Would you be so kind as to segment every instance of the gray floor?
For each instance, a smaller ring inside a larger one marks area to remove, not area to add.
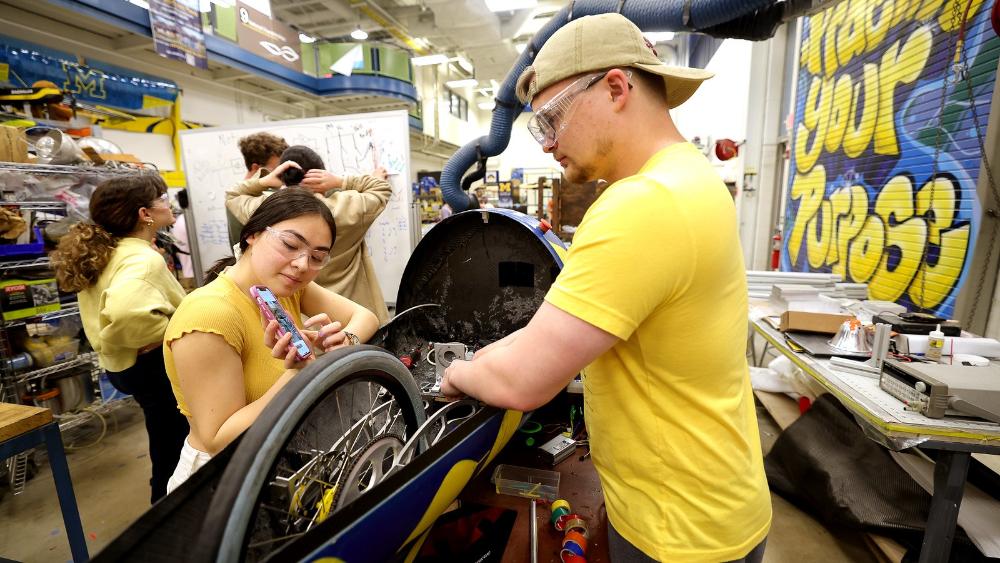
[[[69,452],[69,463],[90,553],[95,554],[148,508],[148,480],[150,468],[145,433],[140,411],[135,407],[116,410],[117,428],[110,424],[106,435],[95,445],[83,447]],[[21,496],[6,495],[0,501],[0,557],[27,562],[53,562],[70,561],[69,550],[48,465],[44,463],[37,476],[30,480]],[[848,562],[873,563],[877,561],[858,537],[836,537],[815,520],[779,497],[772,495],[774,518],[764,561],[770,563],[816,561],[831,563]],[[762,408],[759,412],[762,444],[768,449],[780,431]],[[96,431],[82,437],[92,442],[100,433]]]

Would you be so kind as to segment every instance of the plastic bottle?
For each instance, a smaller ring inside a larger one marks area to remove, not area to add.
[[[934,361],[940,361],[942,357],[942,353],[944,345],[944,335],[940,328],[940,324],[938,324],[935,330],[930,332],[928,336],[928,348],[924,358]]]

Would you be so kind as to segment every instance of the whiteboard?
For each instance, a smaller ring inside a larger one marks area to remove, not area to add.
[[[328,170],[338,175],[370,173],[377,165],[389,170],[393,193],[385,209],[369,230],[366,241],[383,294],[393,301],[398,293],[399,282],[411,250],[410,213],[412,195],[409,184],[409,126],[407,112],[396,111],[271,122],[246,126],[193,129],[180,131],[180,142],[192,218],[189,228],[190,238],[196,245],[194,256],[197,280],[203,279],[203,272],[218,260],[233,255],[229,241],[224,192],[245,178],[246,166],[237,144],[240,138],[255,132],[265,131],[283,137],[289,145],[305,145],[316,151],[323,159]]]

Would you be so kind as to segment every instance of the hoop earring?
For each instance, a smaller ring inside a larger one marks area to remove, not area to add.
[[[148,219],[145,221],[147,225],[153,225],[154,223],[155,222],[151,219]]]

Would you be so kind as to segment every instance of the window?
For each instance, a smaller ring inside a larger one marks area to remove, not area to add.
[[[448,104],[449,113],[454,116],[465,121],[468,121],[468,101],[450,90],[445,89],[445,100]]]

